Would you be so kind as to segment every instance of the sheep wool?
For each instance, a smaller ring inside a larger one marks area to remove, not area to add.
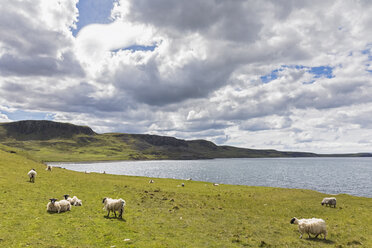
[[[104,198],[102,202],[104,204],[104,208],[102,208],[108,212],[107,217],[109,217],[110,211],[114,212],[116,218],[116,211],[120,212],[119,213],[119,218],[122,218],[122,214],[124,213],[124,207],[126,203],[125,200],[121,199]]]
[[[31,169],[28,173],[28,174],[30,181],[31,182],[35,182],[35,178],[37,174],[35,170],[36,169]]]
[[[71,206],[69,202],[66,200],[56,201],[58,200],[54,198],[53,197],[47,205],[47,211],[50,212],[54,212],[58,213],[67,211],[71,210]]]
[[[50,212],[55,212],[60,213],[61,209],[61,207],[58,201],[55,201],[58,199],[53,198],[49,200],[52,201],[48,203],[47,206],[47,211]]]
[[[82,206],[82,200],[78,199],[75,195],[71,200],[71,205],[78,206]]]
[[[293,224],[297,224],[298,226],[299,232],[301,233],[300,238],[302,238],[303,234],[306,233],[309,235],[309,239],[311,237],[310,234],[315,235],[315,238],[317,238],[319,234],[323,234],[325,240],[327,235],[326,225],[325,221],[322,219],[313,218],[311,219],[298,219],[295,217],[291,219],[290,223]]]
[[[71,209],[71,205],[69,201],[65,200],[61,200],[59,201],[60,207],[61,207],[60,212],[70,211]]]
[[[336,208],[336,204],[337,202],[335,197],[330,197],[328,198],[324,198],[321,203],[321,205],[325,205],[324,204],[327,206],[334,206],[334,208]]]

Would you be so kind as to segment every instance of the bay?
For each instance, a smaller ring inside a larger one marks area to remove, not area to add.
[[[142,176],[154,178],[162,178],[185,179],[192,178],[192,180],[210,182],[222,184],[227,184],[289,188],[310,189],[329,194],[335,194],[344,193],[357,196],[372,197],[372,158],[237,158],[232,159],[190,160],[166,160],[144,161],[123,161],[107,162],[85,163],[47,163],[51,165],[65,168],[71,170],[83,172],[93,172],[123,175]]]

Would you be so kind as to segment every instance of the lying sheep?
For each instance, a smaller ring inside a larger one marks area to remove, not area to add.
[[[298,228],[300,233],[301,233],[300,238],[302,238],[303,234],[306,233],[310,236],[308,237],[311,238],[310,234],[314,234],[316,239],[317,238],[319,234],[323,234],[325,240],[327,233],[325,220],[321,219],[314,218],[310,219],[298,219],[295,217],[291,219],[290,223],[293,224],[298,224]]]
[[[82,206],[82,200],[78,199],[75,195],[72,199],[74,207],[75,206]]]
[[[121,199],[118,199],[104,198],[102,202],[104,205],[104,210],[108,211],[107,217],[109,217],[110,211],[113,211],[116,218],[116,211],[119,211],[119,218],[122,218],[122,214],[124,213],[124,209],[125,205],[126,204],[124,200],[120,198]]]
[[[64,195],[65,201],[66,199],[69,203],[70,202],[71,205],[76,206],[82,206],[82,201],[75,196],[72,198],[69,197],[69,195]]]
[[[66,200],[57,201],[57,199],[53,198],[49,200],[52,201],[48,203],[47,206],[47,211],[50,212],[56,212],[58,213],[67,211],[71,210],[71,204]]]
[[[46,171],[47,170],[48,171],[52,171],[52,166],[51,165],[47,165]]]
[[[28,175],[31,183],[32,181],[34,183],[35,182],[35,178],[37,174],[35,170],[36,169],[31,169],[28,173]]]
[[[336,207],[336,198],[334,197],[330,197],[328,198],[324,198],[321,203],[322,207],[325,203],[326,207],[328,205],[331,207],[333,205],[335,209]]]

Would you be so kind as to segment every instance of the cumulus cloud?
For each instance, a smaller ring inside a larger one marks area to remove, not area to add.
[[[370,119],[366,118],[370,112],[372,104],[369,96],[372,91],[371,54],[372,34],[370,30],[372,23],[372,4],[367,1],[350,2],[340,1],[235,1],[201,0],[180,1],[122,0],[115,1],[111,13],[111,23],[105,24],[96,23],[83,27],[75,38],[71,31],[76,25],[79,13],[75,0],[61,1],[53,0],[15,1],[3,2],[0,7],[0,84],[1,106],[29,111],[44,111],[53,114],[55,120],[92,126],[98,132],[124,132],[151,133],[191,139],[203,137],[218,143],[246,147],[325,152],[369,151],[365,137],[372,136]],[[331,70],[327,74],[313,68]]]

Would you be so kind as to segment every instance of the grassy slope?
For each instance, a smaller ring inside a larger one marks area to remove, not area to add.
[[[210,183],[186,181],[186,187],[176,187],[183,181],[167,179],[155,179],[155,184],[148,184],[148,178],[97,174],[86,174],[55,168],[51,172],[45,171],[45,166],[24,157],[21,151],[15,153],[4,152],[8,149],[0,145],[0,188],[1,192],[0,203],[0,247],[108,247],[112,246],[121,247],[257,247],[261,246],[282,247],[372,247],[372,199],[355,197],[347,195],[337,195],[338,205],[336,209],[321,206],[320,201],[325,195],[314,191],[289,189],[224,185],[214,187]],[[327,241],[316,239],[299,239],[297,226],[288,224],[292,216],[305,218],[318,217],[327,221],[329,236]],[[60,198],[65,194],[76,195],[83,200],[83,207],[73,207],[72,211],[60,214],[47,214],[46,209],[47,200],[52,197]],[[104,196],[121,197],[126,200],[127,206],[123,221],[113,218],[104,218],[101,201]],[[28,182],[27,173],[30,168],[36,168],[38,175],[34,184]]]
[[[0,139],[0,144],[25,150],[34,157],[42,161],[91,161],[114,160],[135,160],[158,159],[195,159],[218,158],[255,157],[291,157],[306,153],[279,152],[274,150],[258,150],[238,148],[226,146],[215,146],[213,143],[204,141],[189,141],[187,146],[159,145],[154,145],[140,138],[141,135],[123,134],[101,134],[92,136],[81,134],[68,138],[57,138],[45,140],[17,140],[9,138],[5,139]]]

